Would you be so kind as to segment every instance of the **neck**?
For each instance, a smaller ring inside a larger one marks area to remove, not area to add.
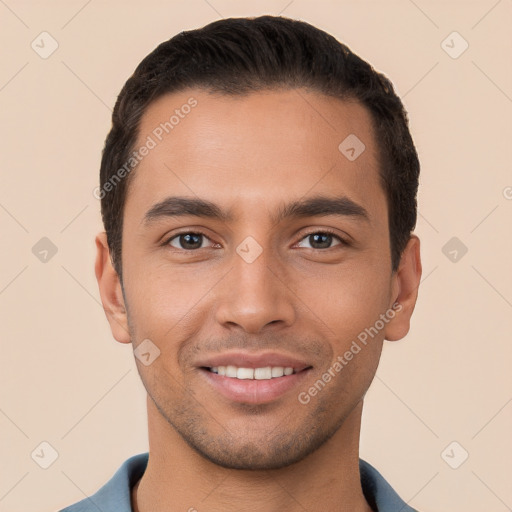
[[[285,468],[258,471],[229,469],[217,465],[205,459],[189,446],[161,416],[152,402],[148,398],[149,438],[149,459],[145,473],[132,491],[132,503],[134,512],[172,512],[177,511],[200,512],[233,512],[243,510],[262,512],[321,510],[328,512],[372,512],[362,493],[359,469],[359,441],[362,401],[357,405],[334,435],[318,449],[301,461]]]

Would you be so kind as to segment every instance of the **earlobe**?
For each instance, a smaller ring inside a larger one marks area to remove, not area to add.
[[[420,240],[416,235],[412,235],[403,252],[399,266],[394,276],[392,304],[400,304],[391,308],[396,312],[393,318],[387,325],[385,331],[385,339],[391,341],[396,341],[405,337],[409,330],[410,326],[410,321],[417,299],[422,270],[420,252]]]
[[[107,241],[106,233],[102,232],[97,235],[95,240],[97,252],[95,266],[95,273],[100,293],[102,304],[114,338],[121,343],[130,343],[127,314],[119,276],[112,264],[110,252]]]

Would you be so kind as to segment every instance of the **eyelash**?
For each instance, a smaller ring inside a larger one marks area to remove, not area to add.
[[[332,236],[338,240],[342,246],[350,246],[349,242],[338,234],[327,228],[319,230],[314,230],[303,235],[299,242],[312,235],[317,234],[327,234]],[[164,246],[168,246],[172,240],[182,235],[190,234],[201,235],[211,241],[211,240],[207,234],[199,229],[192,231],[186,231],[175,234],[165,240],[162,245]],[[180,250],[186,252],[195,252],[201,249],[185,250],[187,249],[178,249],[174,247],[172,249]],[[329,249],[333,249],[333,247],[329,247],[325,249],[319,249],[311,248],[312,250],[325,252]]]
[[[340,245],[348,246],[349,242],[344,238],[343,238],[333,230],[331,230],[327,228],[324,229],[311,231],[303,235],[300,241],[301,241],[310,236],[314,234],[327,234],[332,236],[337,239],[340,243]],[[327,249],[312,249],[314,250],[318,250],[323,251]]]

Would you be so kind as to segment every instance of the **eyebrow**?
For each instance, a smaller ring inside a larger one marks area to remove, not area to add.
[[[369,214],[365,208],[347,197],[317,196],[295,201],[282,205],[271,219],[276,224],[286,219],[320,216],[329,216],[352,217],[369,222]],[[163,218],[171,218],[183,216],[190,216],[215,219],[224,222],[232,222],[235,218],[231,210],[224,210],[214,203],[204,199],[172,196],[164,199],[151,207],[144,216],[142,222],[146,227]]]

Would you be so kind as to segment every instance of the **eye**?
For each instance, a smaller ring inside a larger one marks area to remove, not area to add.
[[[166,243],[177,249],[194,250],[203,248],[203,242],[206,240],[210,240],[204,233],[198,232],[186,232],[175,235],[167,240]]]
[[[348,245],[348,243],[338,235],[326,230],[308,233],[296,246],[318,250],[327,249],[337,245]],[[203,245],[206,241],[213,242],[203,232],[183,232],[175,235],[166,240],[165,245],[169,245],[177,249],[192,251],[208,247],[208,245]],[[302,245],[307,242],[310,245]]]
[[[337,241],[336,245],[347,245],[347,242],[337,235],[329,231],[318,231],[307,234],[297,246],[315,249],[328,249],[332,247],[332,242]],[[306,241],[311,245],[307,246],[301,245],[304,241]]]

